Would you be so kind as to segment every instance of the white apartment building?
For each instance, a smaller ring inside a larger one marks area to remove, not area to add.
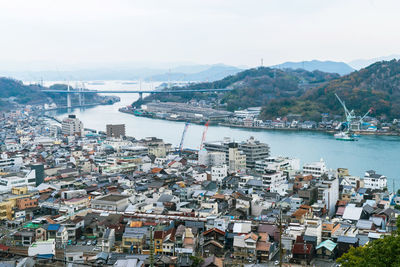
[[[223,165],[217,166],[215,166],[211,167],[211,180],[216,182],[221,183],[223,179],[227,176],[228,172],[228,168],[224,163]]]
[[[387,177],[383,175],[379,174],[372,170],[370,170],[366,172],[364,178],[363,177],[364,182],[364,186],[365,188],[376,189],[382,190],[387,187]]]
[[[26,173],[22,173],[6,175],[0,177],[0,192],[6,192],[10,191],[14,187],[19,187],[30,186],[35,187],[36,185],[36,175],[35,170],[31,170]]]
[[[260,173],[264,173],[264,172],[269,170],[274,171],[284,170],[287,171],[299,171],[300,169],[300,160],[298,159],[293,159],[285,157],[270,157],[268,158],[260,161],[256,161],[255,166],[256,171]]]
[[[63,119],[62,123],[61,124],[61,130],[63,135],[69,136],[78,135],[82,135],[84,129],[83,124],[77,117],[76,119],[76,115],[69,115],[67,118]]]
[[[275,192],[281,185],[286,183],[286,177],[283,172],[284,171],[270,171],[265,174],[262,175],[263,185],[265,187],[270,189],[270,191]]]
[[[1,156],[0,161],[0,171],[3,171],[7,169],[15,168],[19,168],[23,166],[23,161],[22,157],[19,157],[9,158],[7,154],[5,153],[4,152]]]
[[[310,174],[314,176],[315,177],[320,177],[327,172],[327,170],[326,163],[325,163],[322,158],[319,162],[315,162],[306,164],[303,166],[303,173],[304,175],[308,175]]]
[[[224,152],[219,152],[213,151],[209,152],[205,150],[201,150],[198,154],[198,163],[199,165],[212,166],[220,166],[226,164],[226,153]]]
[[[319,184],[317,184],[318,190],[318,200],[323,202],[328,210],[328,212],[329,216],[330,216],[334,215],[336,207],[336,204],[339,198],[339,179],[336,177],[331,177],[330,179],[321,180]]]

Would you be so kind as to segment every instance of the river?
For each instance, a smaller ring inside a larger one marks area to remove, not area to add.
[[[206,141],[212,141],[221,140],[225,137],[229,137],[238,142],[246,140],[251,136],[270,145],[272,155],[276,156],[280,155],[299,158],[303,163],[318,161],[323,157],[329,168],[336,168],[341,167],[348,168],[352,175],[363,176],[365,171],[372,169],[388,177],[388,187],[392,189],[395,180],[395,189],[400,188],[400,137],[388,136],[362,136],[357,142],[345,142],[335,140],[331,134],[315,132],[302,132],[274,131],[243,129],[215,126],[210,126],[207,133]],[[77,108],[69,111],[65,110],[53,111],[52,115],[60,119],[64,118],[67,113],[74,114],[84,123],[84,127],[87,128],[105,131],[106,124],[116,124],[122,123],[126,125],[126,134],[138,138],[153,136],[161,138],[175,146],[179,145],[184,126],[184,122],[176,122],[144,118],[118,112],[119,108],[130,104],[138,98],[138,94],[120,94],[121,102],[106,106],[98,106],[86,108]],[[154,89],[157,84],[153,83],[127,83],[123,81],[107,81],[102,84],[88,84],[86,88],[102,90],[119,90],[138,89],[147,90]],[[184,143],[184,147],[198,149],[200,144],[204,126],[191,124],[188,129]]]

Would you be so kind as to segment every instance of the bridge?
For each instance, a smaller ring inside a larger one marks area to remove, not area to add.
[[[149,90],[95,90],[85,90],[81,89],[75,90],[61,90],[47,89],[41,90],[41,92],[48,93],[60,93],[67,94],[67,107],[71,109],[71,94],[79,94],[79,105],[82,106],[84,102],[84,94],[99,94],[103,93],[122,94],[139,94],[139,99],[142,100],[143,98],[143,94],[175,94],[191,92],[210,92],[212,93],[230,91],[234,89],[228,88],[224,88],[222,89],[200,89],[196,90],[192,89],[172,90],[165,90],[161,91],[157,90],[153,91]]]

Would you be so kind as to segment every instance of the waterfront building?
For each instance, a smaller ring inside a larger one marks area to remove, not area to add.
[[[63,119],[62,123],[61,124],[62,134],[66,136],[70,136],[77,135],[82,136],[83,134],[83,128],[84,130],[83,124],[77,117],[76,119],[76,115],[69,115],[67,118]]]
[[[387,187],[387,177],[383,175],[379,174],[378,174],[373,170],[368,170],[370,171],[366,171],[364,178],[364,186],[365,188],[374,189],[372,190],[377,189],[382,190]]]
[[[107,124],[106,127],[106,131],[107,137],[109,137],[120,138],[125,137],[125,124]]]
[[[327,168],[325,163],[322,158],[319,162],[315,162],[306,164],[304,164],[303,169],[303,174],[305,175],[310,174],[314,176],[315,177],[320,177],[327,172]]]

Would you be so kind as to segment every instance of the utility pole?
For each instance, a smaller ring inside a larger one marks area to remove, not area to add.
[[[279,266],[282,267],[283,258],[282,241],[282,231],[283,233],[282,228],[282,208],[280,205],[279,210],[279,230],[280,234],[279,247],[279,258],[280,256]]]
[[[153,226],[150,226],[150,258],[149,256],[150,260],[150,267],[154,267],[154,249],[153,232]]]

